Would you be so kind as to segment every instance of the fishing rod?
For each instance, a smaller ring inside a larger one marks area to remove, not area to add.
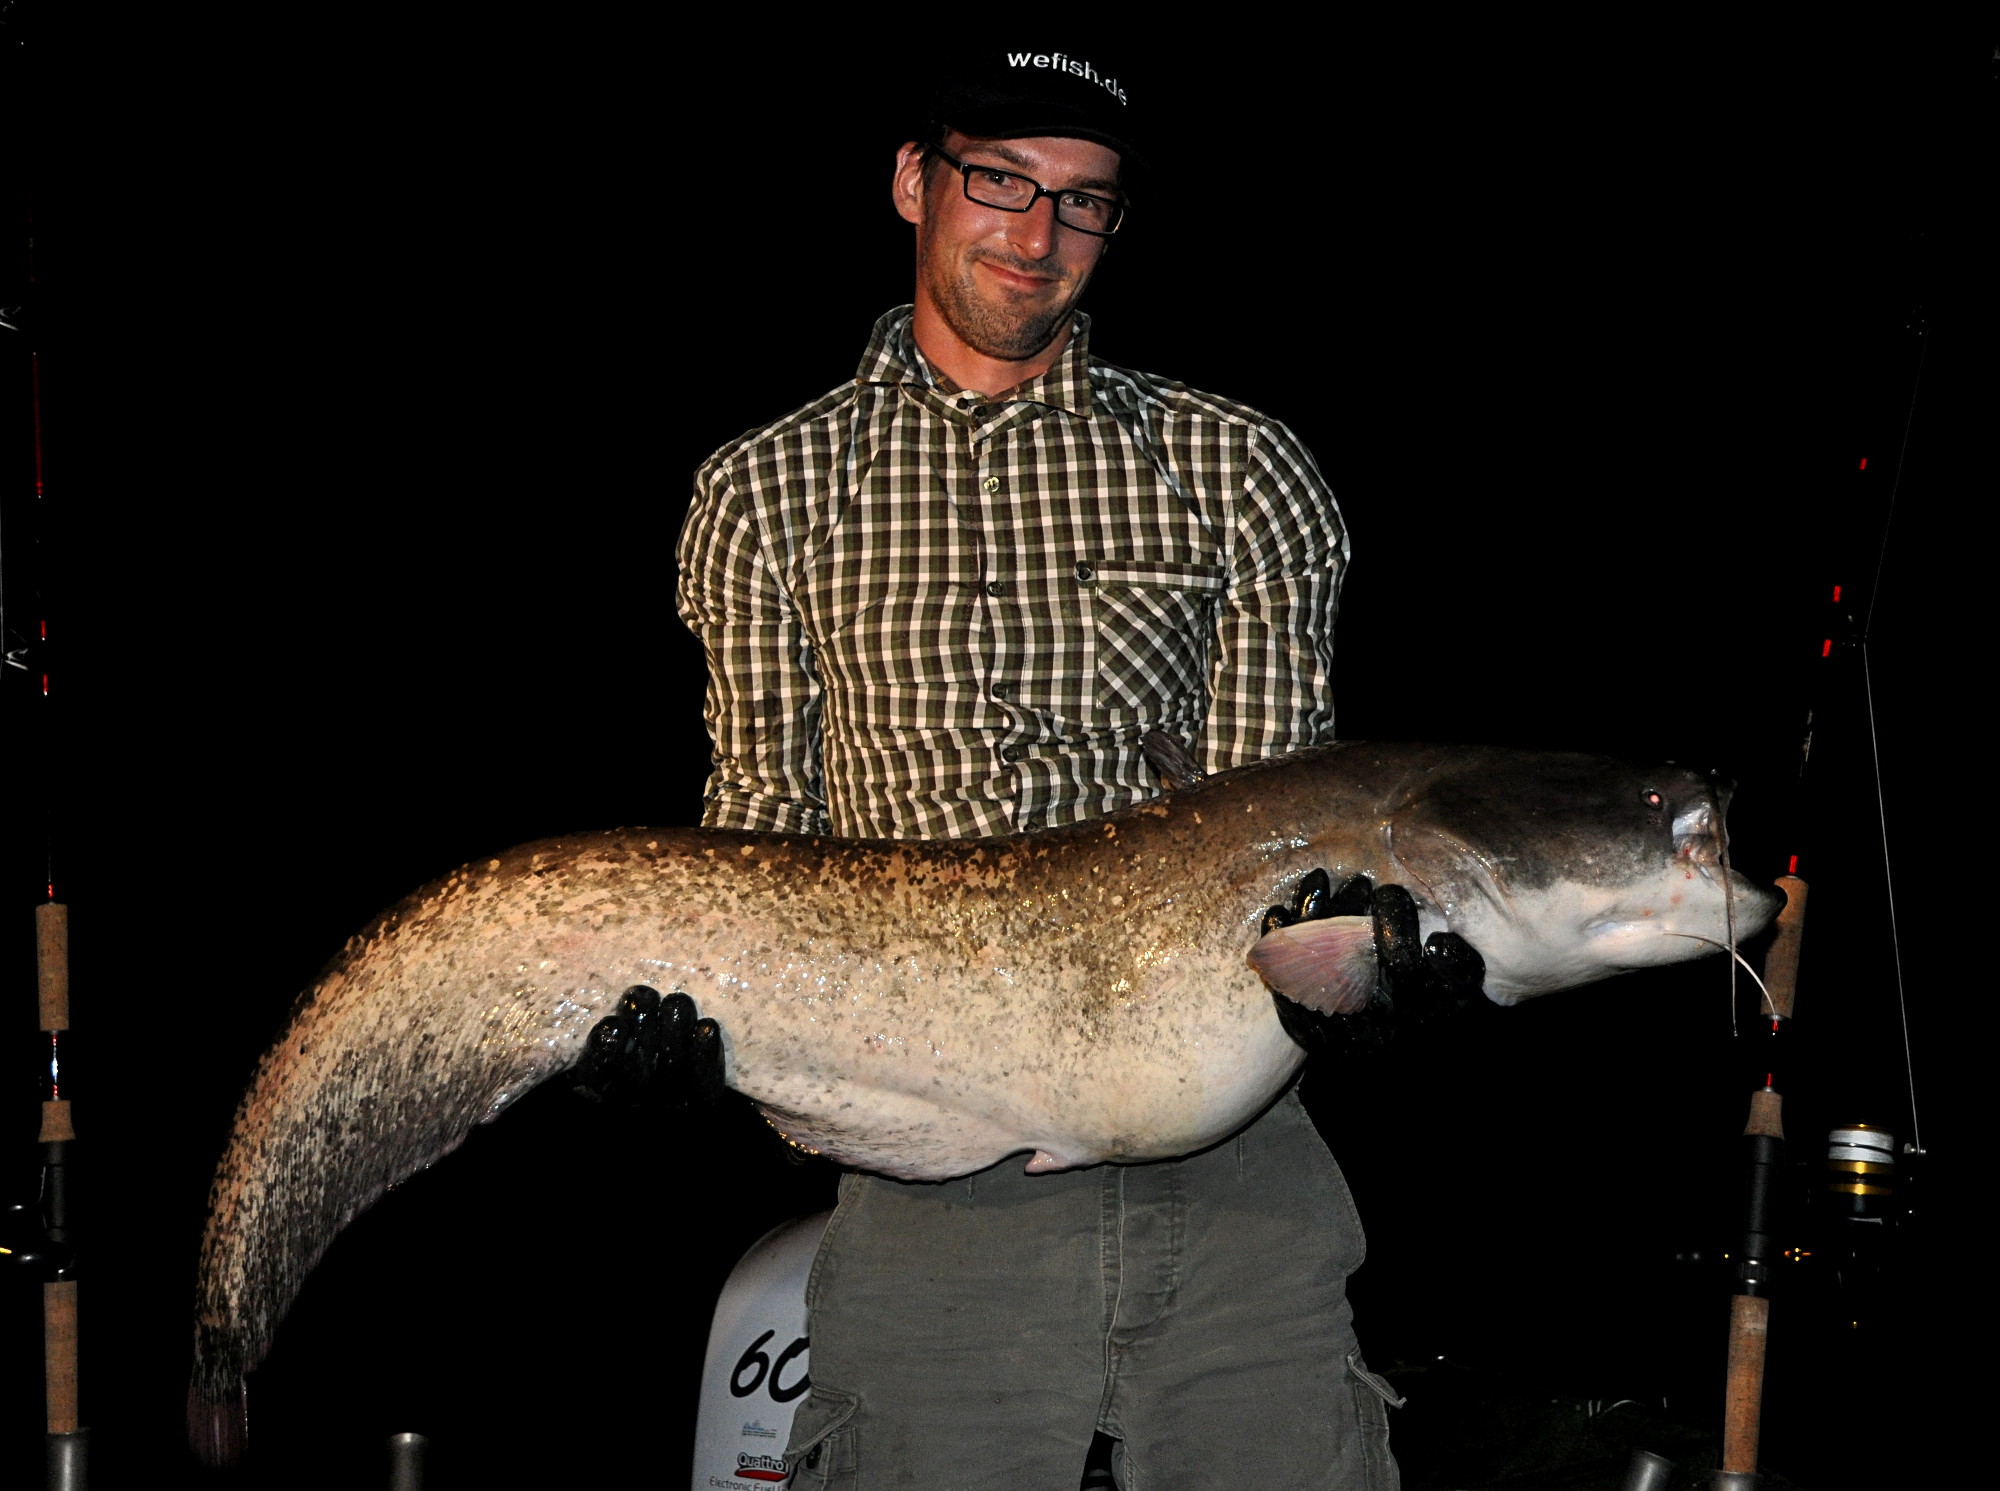
[[[1813,1250],[1782,1246],[1783,1230],[1793,1225],[1780,1213],[1787,1180],[1781,1080],[1792,1050],[1786,1035],[1795,1015],[1809,886],[1798,873],[1810,853],[1804,786],[1814,760],[1816,736],[1827,734],[1822,710],[1843,682],[1827,665],[1858,655],[1866,757],[1878,817],[1911,1134],[1905,1156],[1922,1157],[1905,984],[1896,924],[1886,802],[1868,648],[1923,371],[1927,329],[1920,310],[1903,328],[1916,339],[1889,494],[1881,520],[1867,607],[1858,626],[1851,588],[1831,578],[1820,592],[1830,609],[1829,624],[1815,632],[1802,700],[1805,722],[1800,741],[1785,872],[1773,882],[1787,898],[1764,962],[1754,1068],[1763,1078],[1751,1093],[1741,1140],[1741,1226],[1726,1258],[1732,1265],[1721,1444],[1710,1491],[1756,1491],[1773,1291],[1784,1263],[1808,1260]],[[1874,1124],[1836,1126],[1829,1136],[1821,1210],[1832,1210],[1831,1222],[1869,1224],[1844,1228],[1836,1252],[1869,1253],[1873,1265],[1890,1227],[1897,1168],[1893,1136]],[[1666,1491],[1674,1470],[1672,1461],[1635,1447],[1621,1491]],[[1868,1268],[1844,1270],[1840,1283],[1844,1292],[1870,1277]],[[1867,474],[1870,458],[1862,455],[1857,470]],[[1844,1299],[1857,1317],[1862,1307]]]
[[[15,1271],[40,1275],[42,1287],[46,1484],[50,1491],[87,1491],[89,1437],[81,1418],[79,1388],[79,1286],[72,1238],[73,1148],[77,1137],[71,1101],[63,1090],[65,1039],[71,1025],[68,907],[56,898],[54,828],[46,815],[40,825],[43,898],[34,911],[38,1021],[45,1061],[37,1138],[41,1162],[39,1206],[7,1208],[9,1231],[0,1258]],[[6,360],[23,371],[32,481],[30,501],[17,505],[4,501],[14,486],[11,471],[0,484],[0,691],[31,695],[24,709],[9,708],[9,728],[17,738],[34,728],[42,739],[25,754],[44,761],[55,759],[49,635],[48,513],[42,411],[43,384],[33,202],[24,188],[17,228],[21,231],[20,296],[1,293],[0,344],[22,356]],[[6,582],[8,558],[16,558],[12,579],[33,579],[34,625],[24,634],[13,625]],[[31,515],[26,536],[6,519]],[[31,565],[18,557],[23,536]],[[12,6],[0,8],[0,20],[11,20]]]
[[[1778,1079],[1788,1053],[1784,1036],[1794,1015],[1807,899],[1807,883],[1797,876],[1802,854],[1794,849],[1777,884],[1788,898],[1765,962],[1762,1044],[1757,1065],[1764,1073],[1763,1086],[1752,1092],[1743,1139],[1743,1224],[1735,1246],[1720,1462],[1711,1491],[1755,1491],[1758,1472],[1772,1288],[1781,1259],[1806,1257],[1805,1250],[1781,1248],[1779,1210],[1785,1139]],[[1843,586],[1830,581],[1831,604],[1854,633],[1845,642],[1860,659],[1869,766],[1880,828],[1890,938],[1911,1120],[1910,1155],[1922,1155],[1905,984],[1897,923],[1872,674],[1867,653],[1923,371],[1926,328],[1920,311],[1905,326],[1918,340],[1898,451],[1880,534],[1864,620],[1854,631],[1850,612],[1841,612]],[[1827,1161],[1834,1175],[1829,1190],[1847,1197],[1849,1214],[1863,1221],[1883,1221],[1894,1157],[1892,1139],[1869,1124],[1834,1129]],[[1811,763],[1818,704],[1834,683],[1816,666],[1810,680],[1797,779],[1801,790]],[[1842,650],[1831,626],[1817,648],[1816,664],[1832,660]],[[1869,457],[1863,455],[1857,469],[1866,472]]]

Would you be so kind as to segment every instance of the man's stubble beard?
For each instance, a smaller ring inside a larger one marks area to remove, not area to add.
[[[956,277],[940,263],[928,238],[920,242],[920,272],[931,300],[946,325],[962,343],[980,355],[1000,361],[1023,361],[1044,350],[1069,322],[1084,285],[1080,284],[1058,303],[1045,309],[1005,306],[983,298],[973,280],[973,259],[967,258]],[[1029,261],[1011,261],[1004,255],[989,253],[981,256],[1002,267],[1030,274],[1040,272],[1040,267]]]

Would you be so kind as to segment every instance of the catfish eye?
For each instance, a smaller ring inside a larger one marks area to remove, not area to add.
[[[1643,802],[1649,809],[1657,811],[1663,808],[1665,804],[1664,796],[1657,789],[1647,788],[1642,791],[1641,797]]]

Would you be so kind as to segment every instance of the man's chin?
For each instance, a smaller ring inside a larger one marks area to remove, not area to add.
[[[1043,312],[1031,318],[988,315],[962,318],[952,327],[960,340],[983,356],[1002,361],[1026,361],[1044,353],[1071,324],[1072,308],[1066,304],[1058,310]]]
[[[929,287],[926,293],[941,322],[963,346],[983,357],[1002,362],[1025,362],[1042,355],[1067,329],[1073,321],[1075,298],[1064,285],[1051,305],[1049,295],[1016,295],[999,292],[996,277],[967,275],[963,278]]]

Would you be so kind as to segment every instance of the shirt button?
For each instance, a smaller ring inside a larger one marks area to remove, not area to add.
[[[1020,821],[1020,828],[1025,831],[1034,831],[1040,827],[1040,814],[1030,813],[1023,816]]]
[[[972,406],[970,413],[976,419],[984,420],[994,414],[993,406],[981,404]]]
[[[1003,760],[1011,763],[1018,762],[1024,758],[1026,752],[1024,747],[1017,745],[1013,745],[1005,748],[1002,753]]]
[[[1007,589],[1005,582],[997,579],[988,582],[985,588],[987,595],[997,597],[1004,595]]]
[[[996,684],[992,689],[993,698],[1004,701],[1010,697],[1011,690],[1006,684]]]
[[[1074,569],[1075,578],[1080,582],[1087,583],[1094,579],[1095,573],[1093,565],[1088,562],[1076,562]]]
[[[983,483],[984,488],[989,494],[998,492],[1002,484],[1001,479],[996,476],[988,476]]]

